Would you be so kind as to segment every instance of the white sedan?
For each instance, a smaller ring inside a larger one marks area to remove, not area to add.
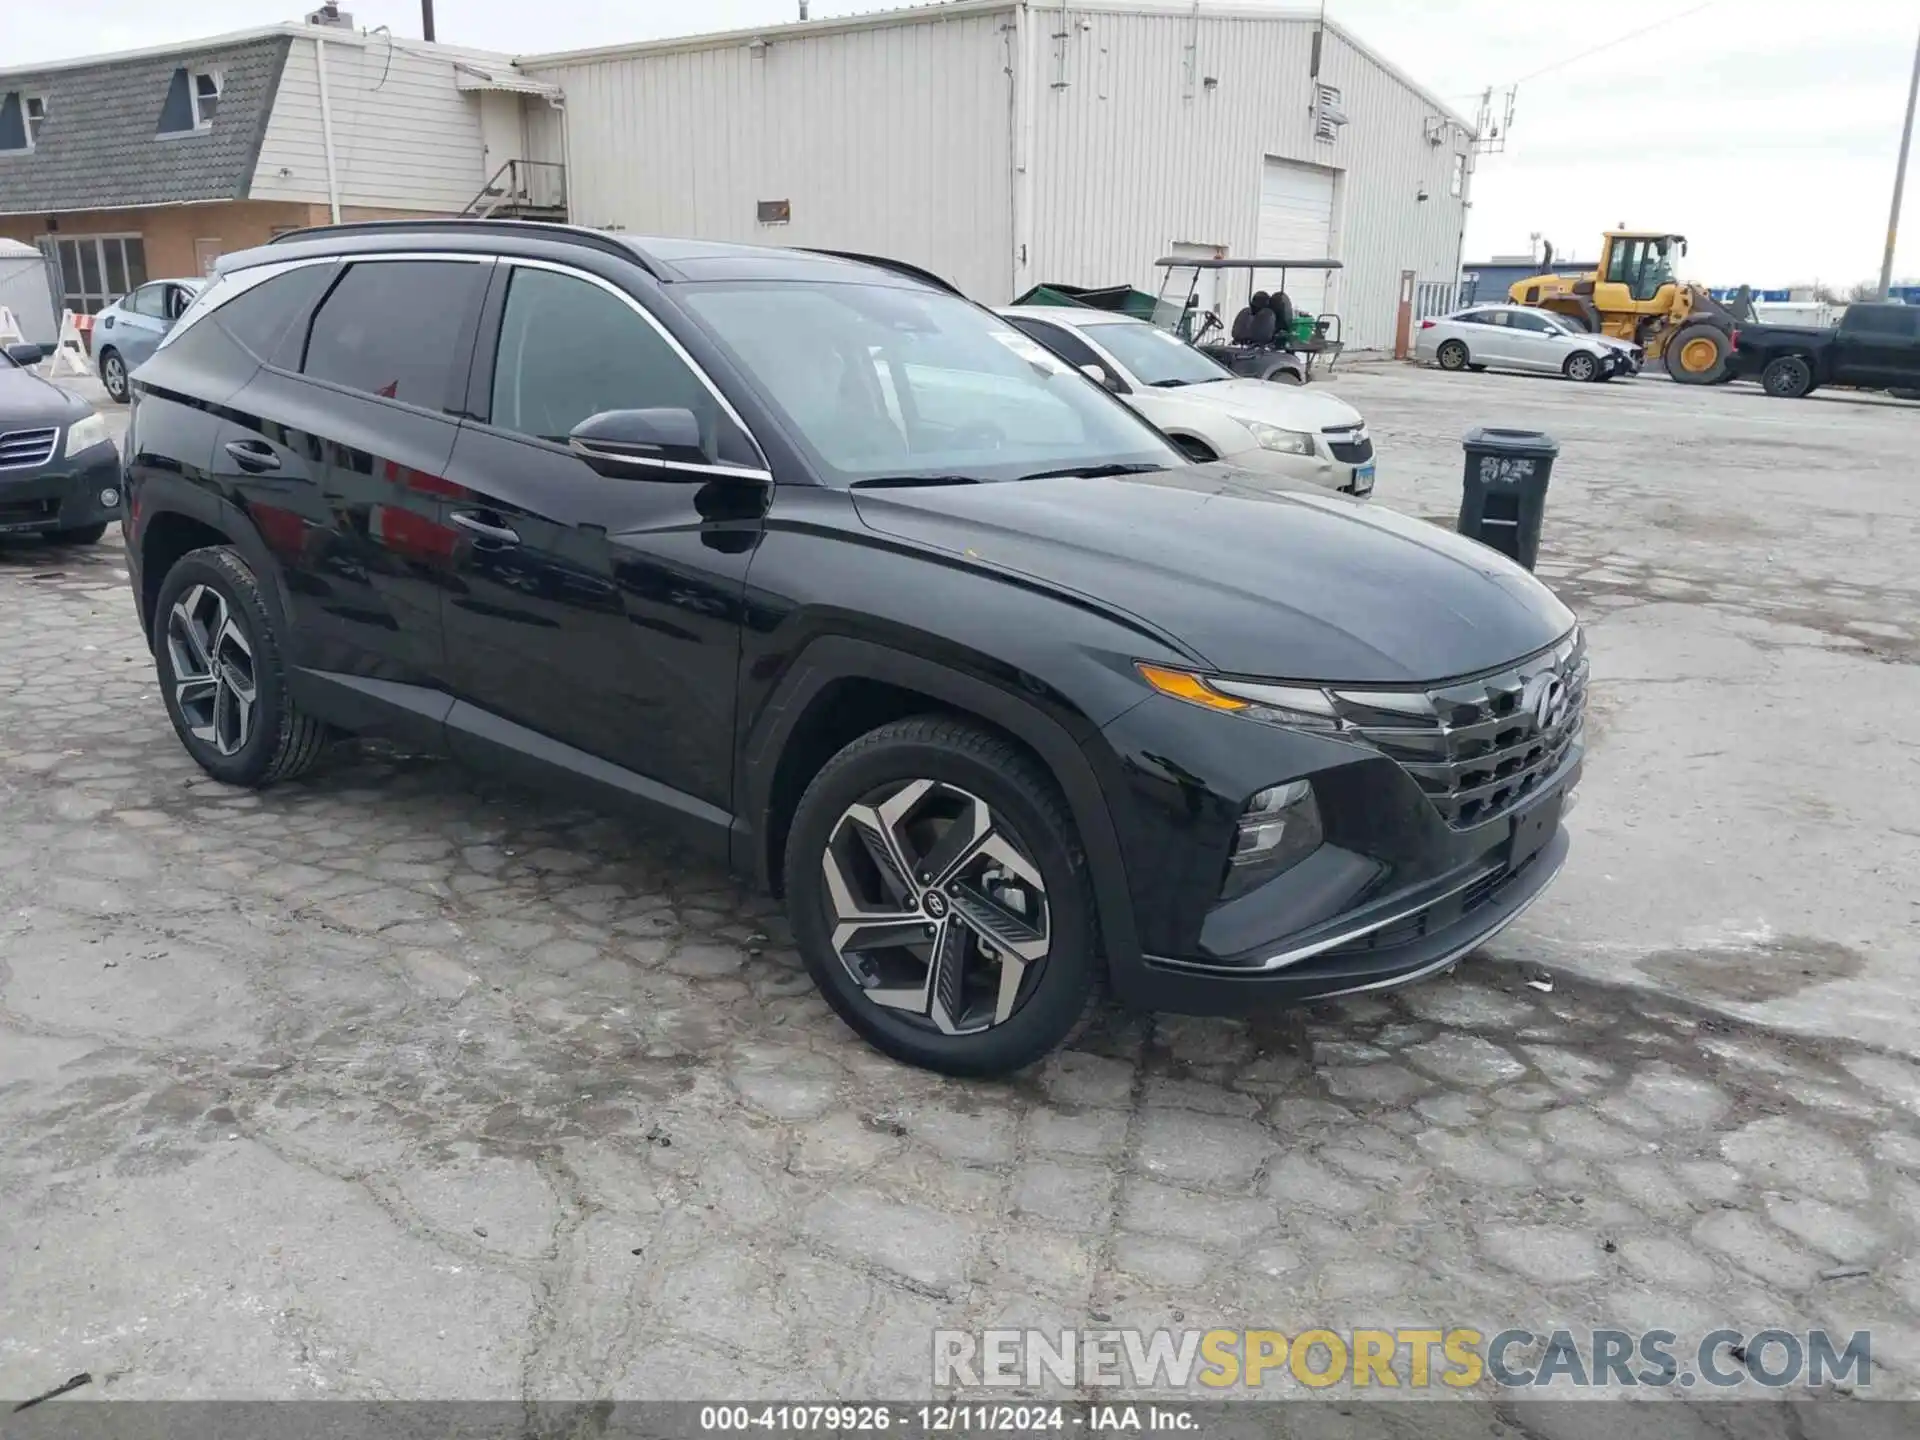
[[[1469,307],[1445,316],[1422,320],[1416,333],[1415,358],[1451,371],[1490,368],[1560,374],[1577,381],[1595,381],[1638,372],[1642,357],[1641,348],[1623,340],[1588,332],[1557,314],[1522,305],[1496,304]]]
[[[1024,305],[998,311],[1016,328],[1107,387],[1199,461],[1226,460],[1246,468],[1292,478],[1361,497],[1371,493],[1375,477],[1374,450],[1362,416],[1344,401],[1318,390],[1238,376],[1178,338],[1145,322],[1112,312]]]

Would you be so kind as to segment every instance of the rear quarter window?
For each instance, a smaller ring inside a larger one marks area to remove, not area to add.
[[[485,265],[456,261],[365,260],[350,264],[314,314],[300,369],[305,375],[367,394],[438,411],[454,403],[455,348],[488,274]]]

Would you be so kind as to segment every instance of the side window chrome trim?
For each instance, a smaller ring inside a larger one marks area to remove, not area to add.
[[[744,478],[772,478],[765,450],[737,410],[702,367],[646,307],[614,283],[594,273],[561,263],[537,259],[501,256],[501,263],[517,268],[538,269],[586,281],[616,298],[642,318],[666,344],[678,359],[700,383],[744,436],[760,459],[759,469],[735,466],[711,467],[713,473]],[[664,468],[706,471],[709,467],[674,464]],[[483,422],[491,429],[503,429],[489,422]]]
[[[179,319],[160,340],[155,350],[164,348],[201,319],[265,281],[299,269],[322,265],[329,266],[377,261],[426,260],[449,261],[490,265],[497,262],[494,255],[469,252],[424,252],[383,252],[327,254],[273,262],[222,273],[200,291]]]

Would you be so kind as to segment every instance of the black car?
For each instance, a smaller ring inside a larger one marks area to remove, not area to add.
[[[1820,328],[1768,325],[1742,325],[1735,333],[1728,364],[1733,378],[1757,378],[1769,394],[1784,398],[1801,398],[1823,384],[1906,392],[1920,390],[1920,307],[1899,303],[1855,303],[1847,306],[1837,326]]]
[[[85,400],[45,380],[28,368],[42,360],[48,348],[29,344],[16,344],[0,349],[0,536],[37,535],[62,543],[87,544],[97,542],[120,508],[121,460],[106,423]]]
[[[848,1024],[890,1055],[952,1073],[994,1073],[1029,1063],[1065,1038],[1105,984],[1132,1005],[1212,1013],[1390,986],[1445,968],[1514,918],[1548,885],[1568,850],[1560,814],[1582,766],[1586,656],[1571,614],[1524,570],[1450,532],[1315,489],[1288,490],[1218,464],[1195,465],[1123,404],[994,315],[905,267],[807,252],[623,236],[518,222],[417,221],[308,230],[232,257],[134,380],[126,535],[132,584],[174,727],[211,776],[254,787],[300,773],[334,730],[386,733],[501,773],[631,806],[784,894],[811,975]]]

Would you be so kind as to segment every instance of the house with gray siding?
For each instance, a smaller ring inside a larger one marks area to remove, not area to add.
[[[91,314],[149,278],[204,274],[223,253],[263,243],[278,233],[318,223],[468,212],[565,218],[564,164],[532,161],[528,135],[559,102],[558,88],[519,74],[505,56],[356,31],[343,23],[279,25],[157,49],[0,71],[0,236],[36,245],[53,260],[61,307]]]

